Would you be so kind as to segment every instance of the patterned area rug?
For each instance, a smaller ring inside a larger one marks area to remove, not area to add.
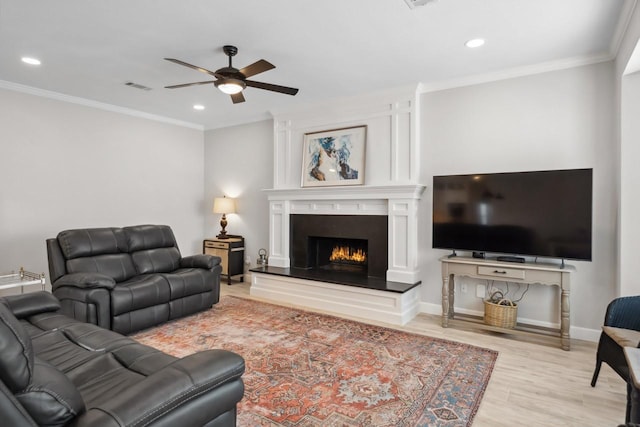
[[[477,347],[370,325],[338,318],[229,296],[225,296],[211,310],[166,324],[134,335],[138,341],[179,357],[206,349],[221,348],[237,352],[245,358],[247,368],[244,377],[245,395],[238,408],[238,426],[470,426],[477,410],[497,357],[497,352]]]

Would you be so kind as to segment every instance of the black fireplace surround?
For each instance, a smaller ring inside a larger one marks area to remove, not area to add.
[[[347,274],[360,274],[366,277],[385,279],[388,266],[388,216],[374,215],[318,215],[292,214],[290,218],[290,256],[292,268],[315,269],[331,269],[337,276],[343,272]],[[347,244],[367,252],[366,261],[358,265],[354,264],[348,265],[330,264],[328,260],[332,242]]]

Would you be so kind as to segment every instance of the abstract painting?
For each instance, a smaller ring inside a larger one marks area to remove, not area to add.
[[[302,187],[338,186],[351,185],[364,185],[365,147],[367,126],[352,127],[311,133],[306,133],[304,137],[302,175]]]

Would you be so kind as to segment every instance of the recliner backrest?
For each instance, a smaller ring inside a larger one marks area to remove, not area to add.
[[[135,275],[136,271],[130,254],[125,234],[121,228],[95,228],[93,229],[86,229],[66,230],[59,233],[57,237],[58,243],[66,261],[66,273],[83,273],[90,272],[104,274],[113,278],[117,283],[128,279]]]
[[[34,367],[34,354],[31,339],[20,323],[6,305],[0,303],[0,378],[9,389],[14,393],[27,387],[31,379]]]
[[[0,303],[0,379],[15,399],[9,399],[3,387],[0,406],[10,410],[9,415],[15,419],[20,419],[21,414],[24,409],[38,425],[45,425],[54,427],[66,425],[74,418],[85,410],[84,402],[78,391],[71,381],[61,372],[47,362],[37,359],[34,354],[31,339],[19,321],[5,304]]]
[[[140,225],[123,228],[135,268],[139,274],[158,273],[166,273],[171,272],[179,268],[181,256],[173,233],[170,227],[165,225]]]

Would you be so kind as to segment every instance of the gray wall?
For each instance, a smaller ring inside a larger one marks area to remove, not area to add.
[[[160,223],[172,226],[183,255],[201,251],[203,224],[204,164],[202,159],[204,147],[202,131],[190,129],[7,90],[0,90],[0,273],[15,270],[21,266],[40,272],[48,272],[45,244],[45,238],[54,236],[63,229],[88,227],[121,226],[145,223]]]
[[[622,41],[616,61],[616,94],[618,102],[616,111],[617,119],[620,123],[620,132],[617,136],[617,146],[620,175],[618,184],[620,196],[618,201],[619,209],[618,227],[619,255],[619,280],[618,287],[620,295],[640,295],[640,265],[637,261],[637,256],[640,251],[640,224],[638,220],[640,213],[640,200],[638,196],[638,183],[640,179],[640,170],[637,164],[637,160],[640,155],[640,147],[638,143],[640,136],[640,126],[638,122],[640,111],[640,72],[624,75],[625,70],[629,61],[632,56],[637,58],[640,54],[640,7],[636,7]]]
[[[236,198],[237,214],[227,215],[228,224],[227,229],[228,233],[242,235],[245,239],[245,254],[249,256],[253,267],[260,248],[269,249],[269,219],[268,212],[269,206],[266,194],[261,190],[273,187],[273,122],[269,120],[245,125],[213,130],[205,132],[205,216],[205,236],[213,237],[220,232],[220,214],[212,214],[213,198],[225,196]]]
[[[593,237],[593,262],[571,262],[578,270],[572,277],[572,325],[597,330],[602,321],[606,303],[615,296],[616,198],[616,159],[614,147],[614,67],[612,62],[599,64],[424,94],[422,100],[422,162],[423,182],[430,186],[434,175],[578,168],[594,168]],[[447,252],[431,249],[431,194],[429,190],[421,205],[421,257],[426,287],[422,298],[429,303],[440,304],[440,271],[438,258]],[[519,317],[546,322],[557,322],[557,288],[531,287],[519,309]],[[459,295],[469,309],[482,311],[482,300],[475,297],[475,282],[470,281],[470,295]]]

